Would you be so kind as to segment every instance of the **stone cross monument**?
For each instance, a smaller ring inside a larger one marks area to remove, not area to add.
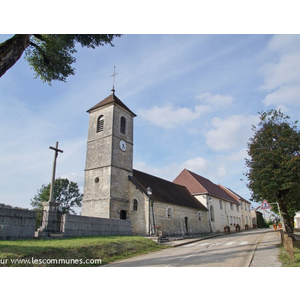
[[[37,236],[47,236],[49,233],[57,231],[57,227],[56,223],[57,219],[57,211],[59,204],[60,203],[54,202],[54,187],[55,181],[56,163],[57,157],[59,152],[63,153],[63,151],[59,149],[58,148],[58,142],[56,142],[56,146],[55,148],[50,146],[49,149],[50,149],[55,151],[54,158],[52,173],[52,177],[50,189],[50,196],[48,202],[42,202],[43,208],[44,206],[42,221],[42,225],[37,231]]]

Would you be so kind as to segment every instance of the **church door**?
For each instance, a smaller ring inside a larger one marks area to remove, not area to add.
[[[185,217],[185,228],[186,232],[184,233],[189,234],[188,231],[188,217]]]
[[[122,219],[126,220],[126,211],[122,210],[120,212],[120,219]]]

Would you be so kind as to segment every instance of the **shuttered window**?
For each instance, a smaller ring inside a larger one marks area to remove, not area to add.
[[[121,117],[120,124],[120,132],[124,134],[126,133],[126,121],[125,117]]]
[[[102,115],[100,116],[99,117],[97,121],[97,132],[102,132],[104,128],[104,116]]]

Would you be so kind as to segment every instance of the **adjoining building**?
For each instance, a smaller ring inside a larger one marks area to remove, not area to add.
[[[254,224],[252,221],[251,210],[251,203],[247,200],[245,199],[229,188],[223,187],[222,185],[218,185],[225,191],[230,194],[229,195],[235,199],[240,203],[240,207],[239,212],[240,216],[239,218],[240,222],[239,224],[243,229],[247,225],[250,227],[248,228],[252,228]]]
[[[240,202],[236,195],[219,185],[215,184],[208,179],[186,169],[184,169],[173,182],[185,186],[193,196],[199,200],[209,211],[209,223],[213,232],[217,232],[224,231],[224,226],[229,226],[233,231],[237,224],[243,227],[251,221],[247,214],[245,221],[241,214],[242,206],[246,200]],[[244,209],[248,211],[248,206],[246,205]]]

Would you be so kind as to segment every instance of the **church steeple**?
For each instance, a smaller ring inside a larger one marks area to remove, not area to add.
[[[84,191],[84,198],[82,202],[82,215],[89,216],[109,218],[117,218],[126,216],[129,212],[128,176],[132,174],[133,152],[133,120],[136,115],[115,95],[115,90],[113,85],[112,94],[88,110],[89,116],[89,127],[87,145]]]

